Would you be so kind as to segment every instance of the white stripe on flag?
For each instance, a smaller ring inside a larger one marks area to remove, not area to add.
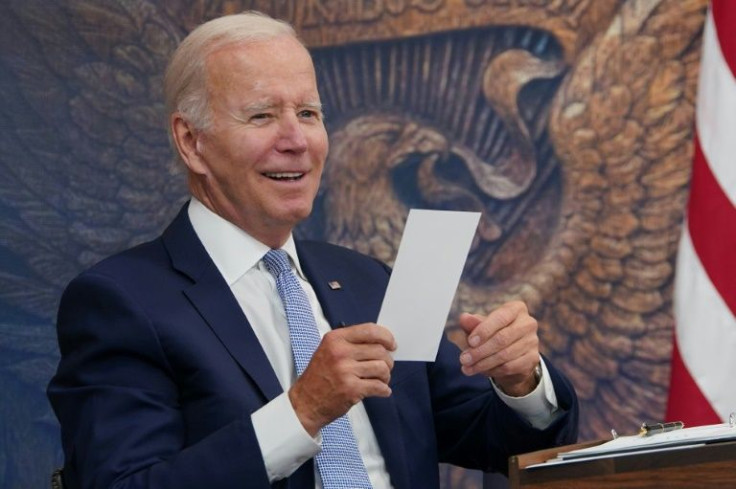
[[[702,60],[696,106],[696,125],[702,149],[712,171],[729,198],[730,202],[736,207],[736,164],[734,159],[736,155],[736,81],[723,56],[718,39],[711,11],[709,10],[704,31]]]
[[[722,419],[727,419],[730,412],[736,410],[736,390],[733,385],[736,368],[736,320],[727,306],[709,279],[694,249],[685,225],[678,253],[675,288],[675,312],[678,342],[682,358],[692,377],[712,406]]]

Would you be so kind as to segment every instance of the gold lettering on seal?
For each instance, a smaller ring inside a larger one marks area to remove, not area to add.
[[[427,13],[435,12],[443,6],[446,0],[303,0],[301,11],[303,16],[301,25],[309,27],[327,24],[342,24],[356,22],[367,22],[376,21],[387,15],[397,17],[412,9],[420,12]]]
[[[575,12],[578,7],[581,3],[587,3],[591,0],[557,0],[553,1],[545,0],[465,0],[465,4],[470,7],[490,6],[502,8],[522,8],[526,7],[546,9],[551,11],[563,13],[563,12],[570,13]]]

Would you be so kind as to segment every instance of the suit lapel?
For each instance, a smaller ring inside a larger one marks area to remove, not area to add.
[[[393,397],[385,398],[375,398],[366,398],[363,402],[369,417],[388,471],[391,477],[392,486],[396,489],[411,489],[406,460],[406,448],[402,436],[402,432],[396,403]]]
[[[182,210],[163,235],[163,241],[171,258],[173,268],[187,275],[194,283],[183,291],[189,300],[236,361],[258,387],[265,400],[271,400],[283,391],[266,355],[257,338],[230,289],[212,261],[193,230],[187,214],[187,205]]]
[[[356,322],[355,318],[359,311],[354,296],[356,290],[353,290],[354,282],[348,273],[333,266],[331,262],[311,252],[309,248],[297,240],[296,245],[302,270],[315,292],[328,322],[333,329],[358,322],[375,321],[375,317]],[[338,284],[340,288],[335,288],[334,284]]]

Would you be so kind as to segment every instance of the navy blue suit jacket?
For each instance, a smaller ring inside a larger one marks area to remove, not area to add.
[[[160,238],[105,260],[72,281],[63,295],[58,318],[58,332],[62,359],[47,392],[61,425],[65,462],[65,482],[68,487],[165,488],[268,488],[269,484],[250,418],[251,414],[283,391],[252,329],[226,283],[193,231],[185,208]],[[438,488],[438,461],[486,470],[505,470],[508,455],[575,441],[577,434],[577,400],[567,380],[548,364],[563,414],[548,430],[536,430],[508,408],[496,395],[486,379],[461,374],[457,348],[444,338],[435,362],[396,362],[391,377],[391,398],[367,398],[364,402],[395,489]],[[347,249],[323,243],[296,242],[301,264],[332,326],[376,321],[390,272],[386,265]],[[314,488],[313,469],[311,460],[276,487]],[[327,284],[336,279],[343,287],[333,291]]]

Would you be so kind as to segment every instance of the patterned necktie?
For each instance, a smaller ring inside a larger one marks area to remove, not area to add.
[[[296,371],[299,376],[304,372],[321,339],[312,310],[307,297],[291,268],[287,253],[283,250],[271,250],[262,258],[269,272],[274,276],[278,291],[285,308]],[[321,477],[324,489],[343,489],[372,488],[359,452],[347,414],[343,415],[321,429],[322,439],[322,448],[316,457],[317,466]]]

